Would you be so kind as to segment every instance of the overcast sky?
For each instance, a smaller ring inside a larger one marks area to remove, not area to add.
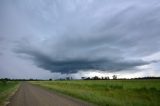
[[[159,0],[0,0],[0,78],[8,77],[13,78],[60,78],[68,76],[71,76],[75,78],[79,78],[83,76],[111,76],[115,73],[119,77],[124,77],[128,78],[132,77],[153,76],[160,76],[160,4]]]

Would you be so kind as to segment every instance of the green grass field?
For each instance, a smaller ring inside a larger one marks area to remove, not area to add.
[[[160,106],[160,80],[105,80],[79,80],[75,81],[34,81],[30,83],[32,83],[49,89],[52,90],[78,98],[98,105],[99,106]]]
[[[0,81],[0,106],[3,106],[4,105],[7,100],[8,102],[9,97],[17,88],[19,84],[19,82],[13,81],[9,81],[5,84]]]

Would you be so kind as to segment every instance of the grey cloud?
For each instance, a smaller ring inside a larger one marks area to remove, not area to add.
[[[160,25],[156,23],[160,20],[156,17],[160,15],[157,11],[160,7],[158,6],[154,6],[154,2],[150,4],[147,2],[142,5],[137,1],[133,2],[125,1],[118,4],[111,3],[112,7],[106,7],[100,3],[94,4],[94,2],[90,4],[85,4],[88,6],[84,11],[81,6],[73,5],[72,2],[66,2],[69,4],[64,4],[64,7],[57,4],[54,4],[57,6],[56,10],[58,14],[59,19],[55,19],[59,22],[55,23],[56,27],[52,25],[54,29],[53,31],[55,35],[46,38],[46,41],[42,42],[36,44],[29,38],[28,52],[26,47],[21,47],[26,49],[22,52],[30,55],[37,66],[52,71],[50,72],[73,73],[79,70],[87,70],[94,69],[92,70],[115,71],[119,71],[124,70],[138,66],[149,64],[151,62],[146,62],[141,60],[140,56],[145,56],[159,51],[159,48],[153,48],[154,45],[158,46],[159,42],[159,30],[156,28]],[[70,4],[76,7],[72,10],[67,7]],[[114,13],[107,13],[108,9]],[[103,11],[101,14],[96,12]],[[98,10],[93,11],[95,7]],[[39,10],[44,11],[49,12],[46,10]],[[97,16],[98,13],[101,17]],[[123,5],[123,7],[120,6]],[[93,8],[93,10],[90,9]]]
[[[7,8],[7,12],[2,17],[13,17],[5,20],[4,22],[1,20],[7,27],[3,29],[13,29],[15,30],[4,31],[0,31],[5,32],[2,38],[7,39],[2,45],[6,45],[9,41],[12,47],[11,51],[15,52],[19,55],[24,54],[28,56],[34,63],[38,67],[47,70],[51,72],[72,73],[76,73],[80,70],[86,71],[87,70],[99,70],[112,72],[121,71],[129,69],[136,69],[137,66],[141,66],[151,64],[155,62],[153,61],[142,60],[144,57],[151,55],[160,51],[159,43],[160,37],[159,35],[160,31],[158,28],[160,27],[160,12],[158,11],[160,8],[160,4],[158,0],[140,0],[142,1],[136,0],[133,1],[129,0],[111,0],[113,1],[107,0],[100,1],[98,0],[84,0],[71,1],[73,0],[65,1],[57,0],[54,1],[50,0],[44,1],[22,0],[24,1],[16,0],[16,2],[8,2],[5,4],[11,8]],[[19,24],[14,24],[17,22]],[[5,23],[7,20],[7,24]],[[7,37],[3,37],[7,35]]]
[[[46,55],[41,53],[37,51],[33,51],[29,50],[25,51],[18,50],[15,52],[20,53],[24,53],[29,55],[33,57],[29,57],[34,61],[37,66],[43,68],[52,72],[59,72],[63,74],[65,73],[69,74],[71,73],[75,73],[79,71],[80,70],[86,71],[89,70],[99,70],[103,71],[114,72],[128,69],[135,68],[133,67],[149,64],[152,62],[147,62],[140,60],[129,61],[121,60],[111,60],[106,58],[100,59],[99,58],[92,60],[88,58],[83,59],[79,58],[73,59],[61,59],[63,60],[57,59],[58,60],[52,58],[52,56]]]

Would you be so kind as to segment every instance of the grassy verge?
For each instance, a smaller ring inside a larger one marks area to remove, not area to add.
[[[160,95],[160,80],[106,80],[108,81],[100,80],[84,81],[80,80],[82,81],[34,81],[30,83],[32,83],[49,89],[66,94],[74,97],[79,98],[86,101],[96,104],[100,106],[160,106],[160,101],[159,103]]]
[[[0,83],[0,106],[4,106],[7,102],[8,101],[10,96],[15,92],[19,85],[19,82],[15,81],[9,81],[5,84],[1,82]]]

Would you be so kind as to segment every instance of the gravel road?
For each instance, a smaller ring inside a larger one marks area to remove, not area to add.
[[[92,106],[92,105],[86,102],[70,97],[60,94],[52,92],[37,86],[31,84],[26,82],[22,82],[21,86],[20,87],[13,97],[11,98],[10,103],[6,106]]]

